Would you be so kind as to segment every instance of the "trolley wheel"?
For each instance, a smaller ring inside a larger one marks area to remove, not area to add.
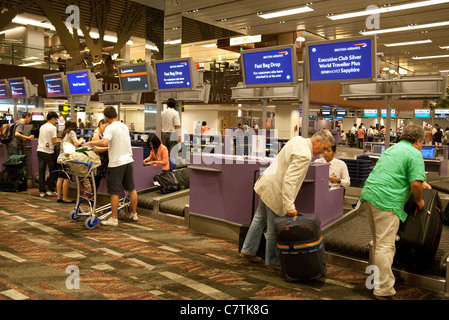
[[[117,218],[120,220],[124,220],[125,216],[125,209],[123,208],[118,210]]]
[[[99,222],[96,216],[89,216],[85,221],[85,226],[87,229],[91,229],[95,228],[95,227]]]
[[[75,222],[79,220],[79,217],[77,215],[76,210],[72,210],[70,214],[70,220],[74,222]]]

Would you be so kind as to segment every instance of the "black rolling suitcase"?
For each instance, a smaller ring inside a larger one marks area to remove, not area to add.
[[[239,234],[239,249],[238,247],[239,253],[240,253],[244,243],[247,234],[249,229],[250,225],[245,224],[240,227]],[[256,255],[262,258],[263,260],[265,257],[265,253],[266,243],[265,234],[263,233],[261,237],[260,244],[258,249],[256,253]],[[255,212],[256,209],[255,204],[255,192],[253,188],[252,197],[252,203],[251,220],[253,219]],[[258,168],[254,173],[254,180],[253,185],[255,184],[257,175],[260,171]]]
[[[0,191],[9,192],[13,192],[26,191],[27,189],[28,180],[27,155],[11,155],[3,164],[2,168],[2,172],[0,174]]]
[[[401,224],[398,233],[398,240],[396,243],[396,260],[399,265],[410,267],[424,268],[430,265],[433,261],[438,248],[441,236],[443,223],[442,212],[442,205],[437,191],[432,189],[423,189],[423,196],[425,204],[423,209],[419,210],[412,195],[404,207],[408,216],[405,222]]]
[[[317,215],[312,213],[304,213],[294,217],[285,216],[275,218],[277,237],[277,246],[279,250],[283,276],[286,281],[302,281],[314,279],[326,276],[326,263],[324,243],[320,226],[320,221]]]

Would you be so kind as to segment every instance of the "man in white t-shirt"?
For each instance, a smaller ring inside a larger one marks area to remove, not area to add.
[[[347,166],[345,162],[335,157],[337,152],[336,151],[336,145],[334,144],[331,151],[323,150],[323,158],[317,159],[315,163],[329,163],[329,188],[344,187],[350,187],[350,178]]]
[[[173,147],[179,142],[181,142],[180,128],[181,126],[180,120],[179,113],[175,110],[176,102],[173,98],[169,98],[167,102],[168,109],[161,113],[162,135],[162,144],[166,146],[170,152]]]
[[[133,166],[134,161],[133,156],[130,137],[128,127],[117,119],[118,115],[115,107],[109,106],[104,109],[105,120],[108,124],[101,140],[87,142],[84,146],[108,147],[108,153],[109,161],[108,165],[107,184],[108,192],[111,196],[111,218],[105,221],[101,221],[102,225],[118,226],[117,214],[119,205],[120,194],[123,188],[129,193],[131,212],[131,220],[138,221],[137,210],[137,193],[135,189]]]
[[[60,143],[60,139],[57,136],[57,130],[55,125],[58,118],[58,113],[52,111],[47,114],[47,123],[46,123],[40,127],[37,152],[39,179],[39,187],[40,197],[51,196],[56,196],[57,194],[55,191],[58,174],[57,173],[57,156],[54,151],[55,144]],[[47,182],[45,178],[47,165],[50,173]]]

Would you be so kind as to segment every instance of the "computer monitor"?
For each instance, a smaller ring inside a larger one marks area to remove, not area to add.
[[[43,76],[47,97],[66,97],[67,95],[65,91],[65,87],[64,83],[65,81],[65,77],[64,73],[60,72],[60,73],[51,74],[47,74]]]
[[[4,80],[0,80],[0,99],[8,99],[10,98],[9,89],[9,85],[6,79],[2,79]]]
[[[377,155],[381,155],[385,150],[385,145],[381,144],[374,144],[372,148],[372,154]]]
[[[137,64],[127,65],[122,65],[118,67],[119,78],[121,86],[121,90],[124,92],[147,92],[151,91],[150,67],[148,63],[141,63]]]
[[[169,91],[192,90],[196,88],[198,84],[198,78],[196,66],[191,56],[186,58],[183,58],[167,60],[159,60],[154,61],[157,80],[157,86],[159,91]]]
[[[92,89],[90,81],[91,78],[89,70],[83,70],[79,71],[75,71],[67,72],[67,78],[70,95],[74,96],[81,95],[92,95]]]
[[[11,92],[11,97],[14,98],[28,98],[29,96],[29,91],[27,86],[27,82],[25,77],[19,77],[21,78],[8,79],[9,84]]]
[[[421,150],[422,155],[424,159],[434,159],[435,157],[435,147],[425,146],[423,146]]]

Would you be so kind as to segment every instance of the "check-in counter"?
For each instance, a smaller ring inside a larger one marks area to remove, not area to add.
[[[190,210],[189,225],[192,229],[232,239],[238,239],[239,232],[241,225],[250,224],[251,218],[254,177],[255,170],[268,167],[274,159],[268,158],[256,159],[225,155],[211,154],[194,154],[191,159],[190,172]],[[311,164],[308,171],[304,182],[295,202],[298,210],[305,213],[316,213],[320,218],[322,228],[343,215],[344,188],[329,189],[328,181],[329,177],[329,164]],[[258,204],[258,198],[256,194],[255,209]]]
[[[448,166],[449,146],[445,145],[423,145],[421,152],[423,156],[425,167],[426,172],[434,172],[438,173],[440,177],[448,177]],[[377,143],[375,142],[371,143],[367,142],[364,146],[364,154],[370,158],[373,166],[374,166],[381,155],[385,151],[384,143]],[[393,144],[390,144],[391,147]]]

